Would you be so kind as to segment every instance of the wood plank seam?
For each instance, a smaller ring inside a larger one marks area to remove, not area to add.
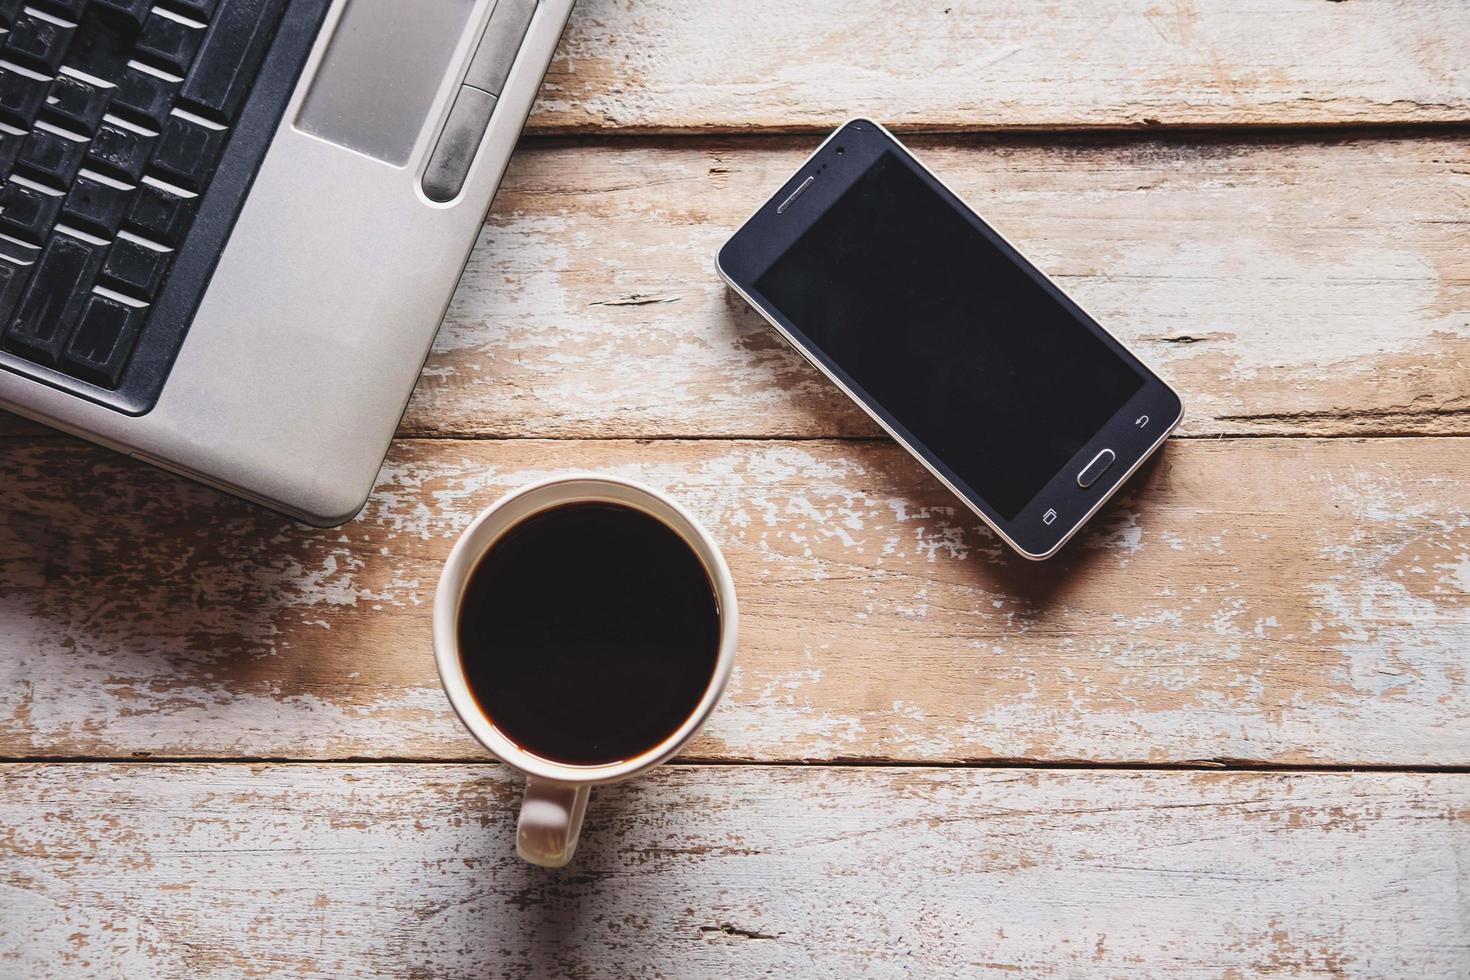
[[[1237,142],[1330,143],[1352,140],[1380,140],[1458,137],[1470,133],[1470,113],[1465,120],[1447,120],[1322,123],[1260,122],[1218,126],[1133,124],[1115,127],[1051,128],[1040,126],[1005,128],[927,128],[899,123],[889,125],[880,117],[873,118],[898,136],[928,142],[1029,145],[1127,146],[1157,140],[1204,146]],[[516,153],[531,149],[678,148],[716,143],[734,148],[765,141],[808,142],[814,148],[837,124],[828,127],[711,129],[696,128],[657,130],[625,129],[593,130],[526,129],[517,142]]]
[[[836,758],[813,761],[772,758],[736,758],[701,755],[696,752],[682,754],[664,764],[671,766],[750,768],[789,768],[811,770],[1027,770],[1093,773],[1244,773],[1273,774],[1308,773],[1352,775],[1381,773],[1470,775],[1470,765],[1284,763],[1276,764],[1243,759],[1153,763],[1141,762],[1075,761],[1019,758],[991,758],[967,760],[911,760]],[[504,765],[493,758],[476,760],[453,756],[330,756],[314,757],[281,755],[169,756],[136,753],[114,756],[90,754],[58,755],[0,755],[0,766],[47,765],[238,766],[455,766],[495,768]]]

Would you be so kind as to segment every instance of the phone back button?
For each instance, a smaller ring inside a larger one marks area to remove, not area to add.
[[[1079,487],[1085,489],[1093,485],[1112,464],[1116,458],[1115,452],[1110,449],[1103,449],[1078,473],[1077,480]]]

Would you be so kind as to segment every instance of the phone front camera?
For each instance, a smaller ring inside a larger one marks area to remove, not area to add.
[[[837,155],[843,155],[845,151],[844,147],[838,146],[835,151]]]

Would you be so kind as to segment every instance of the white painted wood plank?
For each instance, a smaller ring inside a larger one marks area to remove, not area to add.
[[[1020,142],[921,140],[916,148],[938,173],[1184,394],[1188,435],[1470,433],[1470,252],[1466,246],[1465,202],[1470,199],[1470,145],[1458,137],[1327,142]],[[787,177],[812,146],[804,140],[596,147],[527,147],[516,157],[403,423],[405,434],[485,436],[819,436],[874,433],[872,424],[723,285],[712,266],[724,239]]]
[[[1374,978],[1465,976],[1470,970],[1470,775],[1281,774],[670,767],[640,781],[595,792],[581,852],[565,871],[549,872],[520,864],[512,847],[518,783],[498,767],[390,766],[96,765],[6,766],[0,779],[0,971],[26,977],[403,976],[1115,976],[1168,978],[1272,975]]]
[[[795,4],[773,0],[637,0],[580,0],[530,122],[533,131],[822,129],[858,113],[901,126],[943,129],[1294,125],[1462,121],[1470,117],[1470,11],[1459,0],[1379,0],[1329,4],[1312,0],[1073,0],[1067,3],[1019,3],[1002,0],[872,0]]]
[[[1108,327],[1180,389],[1189,408],[1183,434],[1470,434],[1470,250],[1466,249],[1465,201],[1470,200],[1470,143],[1444,136],[1319,142],[1194,140],[1028,142],[949,138],[916,140],[920,155]],[[719,245],[804,157],[812,140],[743,140],[584,147],[529,145],[517,154],[404,420],[404,435],[599,437],[821,436],[875,433],[870,422],[723,287],[712,267]],[[37,432],[4,415],[0,433]]]
[[[473,516],[510,488],[568,469],[608,470],[665,487],[706,522],[728,555],[742,606],[742,639],[729,696],[690,751],[692,758],[955,761],[1006,758],[1124,762],[1208,760],[1395,765],[1470,765],[1470,443],[1460,439],[1356,440],[1175,440],[1143,481],[1058,558],[1040,565],[1013,558],[898,448],[873,442],[416,441],[397,444],[365,514],[341,530],[315,531],[156,471],[68,441],[9,441],[0,474],[0,755],[101,755],[482,758],[444,701],[430,653],[429,604],[444,555]]]

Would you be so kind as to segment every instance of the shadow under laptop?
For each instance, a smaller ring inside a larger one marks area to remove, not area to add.
[[[354,679],[342,663],[320,655],[324,643],[361,647],[361,673],[406,700],[435,681],[431,661],[372,673],[409,615],[419,636],[419,618],[405,601],[402,617],[386,583],[397,575],[432,583],[435,540],[405,548],[409,558],[388,570],[372,562],[380,547],[349,539],[342,529],[320,530],[66,436],[9,440],[0,463],[0,612],[9,628],[0,643],[0,673],[15,681],[0,696],[0,717],[12,717],[11,733],[27,751],[149,755],[278,754],[345,750],[378,727],[353,708],[378,696]],[[44,711],[30,711],[22,700],[42,696],[54,699]],[[366,601],[387,608],[374,617],[355,615]],[[438,703],[419,712],[441,716]]]

